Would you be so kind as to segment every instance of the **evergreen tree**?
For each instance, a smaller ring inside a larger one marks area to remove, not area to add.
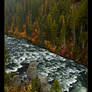
[[[24,16],[23,11],[22,4],[21,3],[17,3],[16,8],[16,22],[15,23],[17,24],[15,24],[18,28],[20,32],[23,30],[23,22],[24,24],[23,18],[23,14]]]
[[[47,39],[50,40],[50,35],[51,35],[50,31],[51,31],[50,25],[52,24],[52,19],[51,14],[48,14],[47,19],[47,23],[46,21],[47,25],[46,23],[47,27]]]
[[[47,21],[47,25],[48,31],[47,36],[48,34],[48,39],[51,40],[52,44],[55,45],[55,41],[57,36],[57,32],[58,26],[56,23],[56,20],[53,20],[51,14],[48,14]]]
[[[71,26],[70,24],[73,36],[73,42],[75,48],[76,42],[76,28],[78,16],[77,10],[76,6],[74,6],[72,11],[71,20]]]
[[[31,2],[32,14],[32,24],[36,19],[36,17],[37,19],[40,13],[39,10],[39,5],[41,8],[41,0],[40,1],[38,0],[32,0]]]
[[[60,38],[60,43],[61,43],[65,46],[63,47],[66,47],[66,30],[65,19],[64,15],[61,15],[61,18],[60,18],[62,26],[60,31],[60,35],[59,40]],[[60,45],[61,45],[62,44],[60,44]]]
[[[50,34],[51,32],[50,38],[51,36],[50,40],[51,39],[53,45],[55,45],[55,43],[57,35],[57,31],[58,25],[57,25],[55,20],[53,20],[51,27],[51,28],[50,32],[51,30]]]
[[[51,86],[50,91],[51,92],[62,92],[61,86],[58,81],[57,79],[56,79]]]
[[[88,39],[88,31],[87,33],[88,29],[87,27],[88,25],[88,0],[84,0],[86,1],[81,1],[80,6],[78,18],[78,21],[80,25],[80,41],[82,44],[82,48],[84,48],[84,45],[85,43]]]
[[[39,82],[37,79],[38,78],[34,78],[32,81],[32,87],[31,91],[33,92],[37,91],[35,92],[39,92],[40,83]]]

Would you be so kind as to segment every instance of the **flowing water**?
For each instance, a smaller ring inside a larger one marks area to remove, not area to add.
[[[61,83],[63,92],[87,92],[87,85],[86,87],[87,81],[87,68],[83,65],[77,63],[72,60],[62,57],[47,50],[39,47],[35,45],[31,44],[28,43],[26,39],[10,37],[6,35],[5,36],[5,43],[8,50],[8,53],[10,57],[10,58],[8,59],[12,61],[10,63],[6,63],[8,64],[8,68],[6,70],[7,73],[14,72],[16,72],[20,74],[21,75],[21,79],[25,78],[26,76],[26,70],[28,66],[28,65],[31,61],[32,60],[36,60],[37,64],[38,71],[39,73],[48,77],[48,83],[50,84],[54,79],[58,78],[59,82]]]

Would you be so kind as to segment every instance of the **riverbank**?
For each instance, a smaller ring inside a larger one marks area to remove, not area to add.
[[[62,48],[60,51],[55,50],[53,46],[52,47],[47,47],[47,46],[45,46],[45,43],[44,46],[40,45],[39,43],[33,42],[30,36],[30,37],[29,36],[27,37],[26,35],[25,37],[16,36],[12,34],[12,35],[11,34],[8,34],[10,37],[21,38],[21,39],[26,39],[29,44],[32,43],[34,45],[38,46],[44,49],[46,49],[49,50],[51,52],[56,54],[59,55],[68,59],[74,60],[76,62],[80,64],[82,64],[85,65],[86,67],[88,67],[88,60],[84,58],[84,56],[81,54],[82,52],[80,52],[80,54],[81,55],[80,58],[79,57],[78,58],[76,52],[73,57],[73,55],[72,56],[68,54],[73,52],[70,51],[67,52],[68,51]],[[65,53],[63,53],[64,51],[65,50],[66,52]],[[61,54],[62,52],[63,54]],[[78,56],[79,56],[79,53]],[[53,48],[52,48],[53,47]],[[52,49],[51,48],[52,48]],[[53,50],[54,49],[54,50]],[[75,56],[76,55],[76,56]]]

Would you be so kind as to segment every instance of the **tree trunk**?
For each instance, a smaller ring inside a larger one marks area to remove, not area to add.
[[[84,42],[83,40],[82,48],[84,49]]]
[[[84,50],[84,46],[85,42],[83,40],[82,42],[82,47]],[[81,34],[83,34],[83,26],[81,26]]]
[[[64,48],[66,48],[66,43],[65,32],[64,35]]]
[[[74,47],[75,49],[76,41],[76,36],[75,29],[75,25],[74,28],[73,32],[74,38]]]

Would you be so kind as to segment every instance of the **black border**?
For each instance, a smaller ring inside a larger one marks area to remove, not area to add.
[[[0,13],[0,23],[1,21],[0,25],[1,29],[0,27],[0,92],[4,92],[4,0],[0,0],[1,1],[0,4],[0,10],[1,8]]]

